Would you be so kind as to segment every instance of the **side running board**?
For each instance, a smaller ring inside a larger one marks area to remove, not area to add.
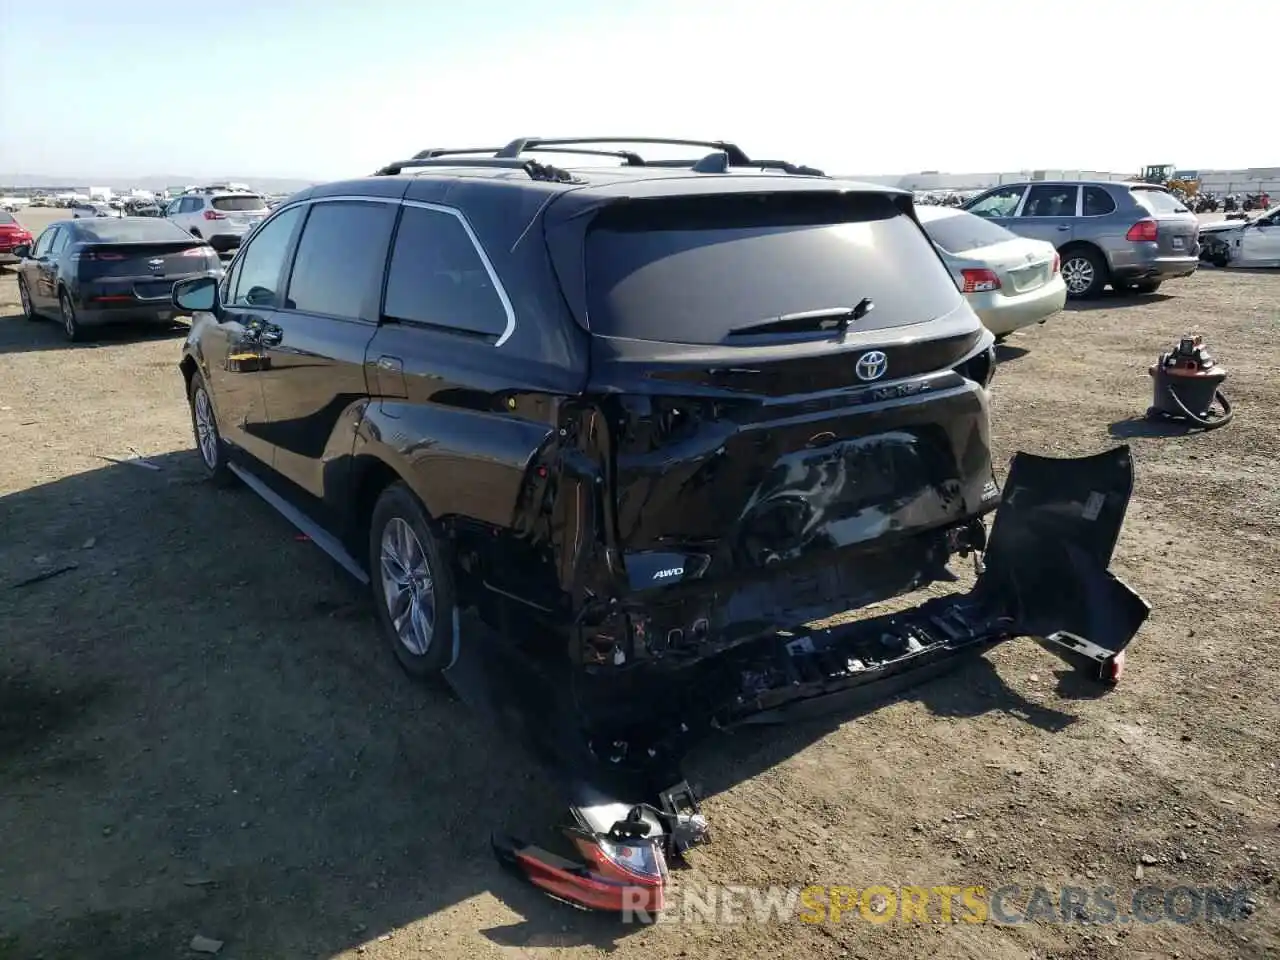
[[[346,571],[365,586],[370,582],[368,575],[342,544],[339,540],[300,510],[282,497],[249,471],[231,461],[227,466],[230,471],[328,555]]]

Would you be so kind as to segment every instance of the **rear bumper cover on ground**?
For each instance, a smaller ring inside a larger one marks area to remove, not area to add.
[[[848,709],[857,700],[881,695],[941,671],[963,654],[975,654],[1016,636],[1036,637],[1105,680],[1118,680],[1127,646],[1150,614],[1148,603],[1108,570],[1132,489],[1133,469],[1128,446],[1090,457],[1060,460],[1020,454],[1013,459],[985,552],[986,568],[968,594],[936,598],[905,612],[754,642],[719,654],[676,674],[640,670],[632,675],[631,709],[603,719],[582,714],[578,685],[594,681],[580,673],[554,678],[514,655],[509,645],[468,626],[446,676],[464,700],[527,744],[565,790],[573,818],[566,832],[581,860],[565,859],[511,837],[494,838],[501,860],[553,896],[594,910],[660,909],[667,860],[706,835],[705,823],[682,779],[681,759],[693,743],[719,729],[745,724],[784,722]]]

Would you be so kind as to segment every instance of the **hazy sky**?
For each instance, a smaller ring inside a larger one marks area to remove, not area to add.
[[[962,0],[699,2],[692,0],[454,0],[334,0],[65,0],[57,4],[0,0],[0,171],[58,176],[225,175],[333,178],[364,173],[427,146],[496,144],[521,135],[649,134],[733,139],[751,154],[808,163],[839,173],[967,172],[1065,167],[1128,171],[1153,162],[1204,168],[1280,164],[1274,65],[1280,8],[1273,0]],[[1250,36],[1269,38],[1265,46],[1248,46]]]

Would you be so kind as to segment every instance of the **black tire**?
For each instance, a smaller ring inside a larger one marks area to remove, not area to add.
[[[42,319],[34,309],[25,277],[19,274],[17,282],[19,292],[20,304],[25,318],[30,321],[36,321]]]
[[[60,316],[65,337],[68,341],[73,343],[82,342],[87,339],[84,329],[79,325],[73,302],[65,289],[59,292]]]
[[[1072,299],[1090,299],[1098,296],[1109,281],[1109,271],[1103,258],[1095,251],[1087,247],[1075,247],[1063,251],[1061,255],[1061,272],[1068,289],[1068,297]]]
[[[396,481],[382,492],[372,512],[368,540],[368,566],[375,609],[380,631],[404,670],[418,680],[433,677],[450,664],[453,655],[456,596],[450,549],[434,535],[425,510],[405,484]],[[415,572],[407,577],[401,602],[395,604],[409,616],[409,602],[424,603],[423,573],[429,585],[431,612],[431,628],[424,648],[422,634],[415,632],[412,620],[406,626],[407,639],[403,639],[393,620],[388,594],[388,581],[398,579],[404,574],[405,564],[388,556],[384,565],[384,539],[388,542],[390,553],[407,555]],[[406,545],[403,535],[406,529],[413,534],[413,543]]]
[[[207,385],[198,371],[191,376],[188,393],[189,405],[197,453],[206,476],[210,481],[222,485],[230,483],[234,477],[228,466],[228,452],[217,425],[214,409]]]
[[[1156,280],[1145,280],[1139,281],[1132,284],[1133,291],[1139,294],[1148,294],[1155,293],[1161,285],[1162,281]]]

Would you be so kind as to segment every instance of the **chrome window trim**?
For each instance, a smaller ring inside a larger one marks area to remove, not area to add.
[[[1096,218],[1109,216],[1115,213],[1119,210],[1119,205],[1114,197],[1106,188],[1094,183],[1080,185],[1078,215],[1082,218]],[[1089,187],[1100,190],[1105,194],[1112,205],[1112,209],[1106,213],[1096,214],[1084,214],[1084,194]]]
[[[506,326],[492,346],[499,347],[509,340],[516,328],[515,312],[510,298],[495,269],[492,262],[467,218],[459,209],[436,203],[398,198],[350,195],[307,198],[281,205],[271,212],[271,216],[253,229],[254,233],[277,215],[288,209],[306,204],[333,202],[360,202],[381,203],[423,209],[455,217],[462,226],[478,255],[492,283],[502,305],[506,318]]]

